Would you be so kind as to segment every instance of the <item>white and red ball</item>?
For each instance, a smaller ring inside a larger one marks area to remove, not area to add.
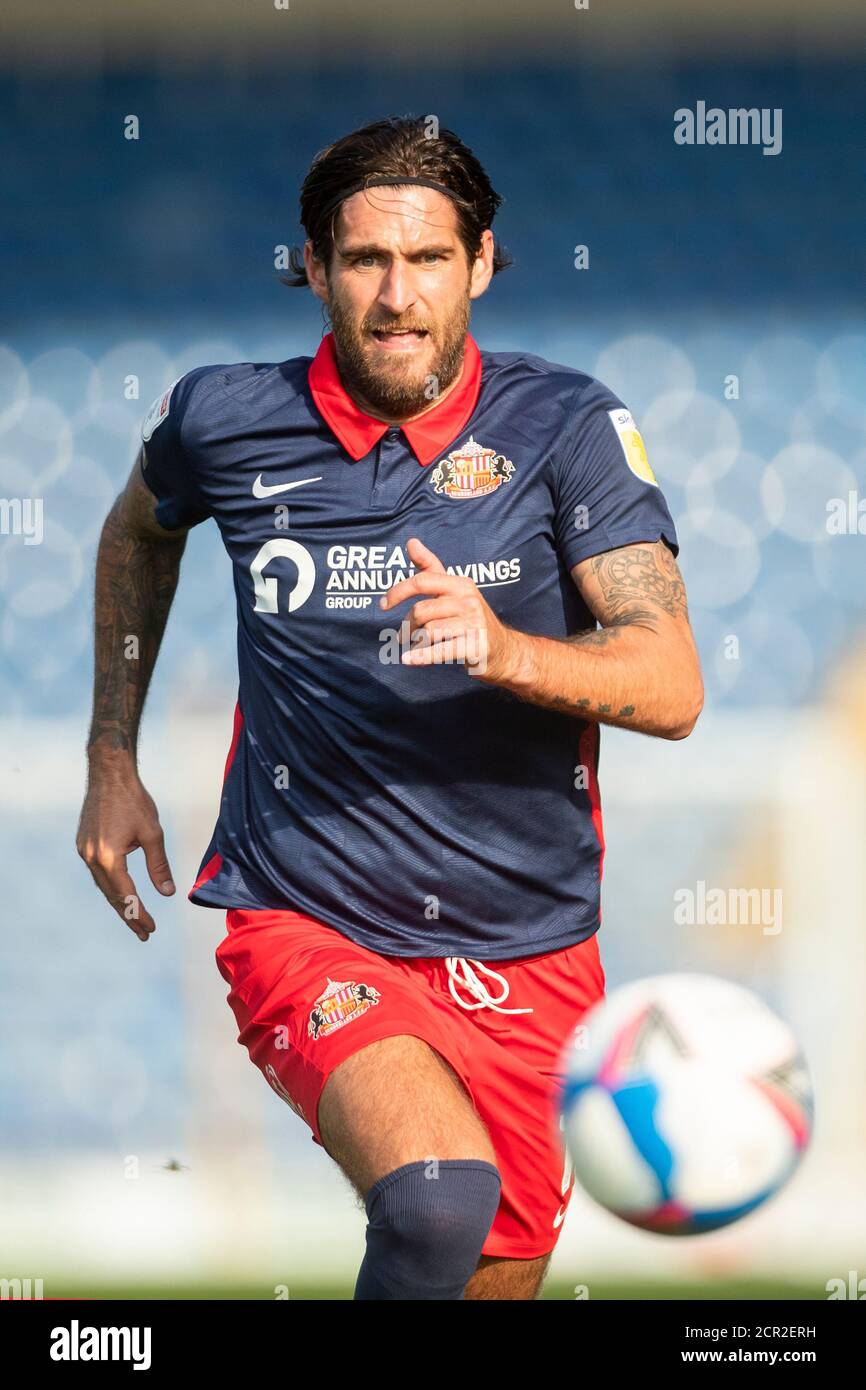
[[[578,1181],[606,1209],[635,1225],[662,1234],[698,1234],[732,1223],[761,1205],[791,1177],[808,1143],[812,1125],[812,1091],[806,1067],[792,1031],[770,1008],[748,990],[718,978],[696,974],[671,974],[641,980],[616,990],[582,1016],[564,1056],[563,1129]]]

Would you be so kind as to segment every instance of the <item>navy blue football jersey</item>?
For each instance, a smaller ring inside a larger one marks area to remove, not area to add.
[[[589,937],[599,928],[603,835],[597,779],[598,724],[538,707],[475,679],[458,664],[416,668],[401,664],[409,605],[383,614],[378,598],[412,570],[405,544],[415,535],[453,572],[471,577],[503,623],[529,633],[559,638],[596,626],[569,573],[579,561],[619,546],[662,539],[677,554],[675,529],[630,413],[604,385],[581,372],[525,354],[481,352],[469,334],[459,384],[426,414],[398,429],[360,411],[341,383],[330,333],[313,359],[200,367],[177,380],[151,408],[143,428],[143,477],[158,500],[156,517],[169,530],[214,518],[234,568],[238,623],[239,693],[217,824],[189,898],[219,908],[287,908],[310,915],[376,952],[397,955],[512,959],[557,950]]]

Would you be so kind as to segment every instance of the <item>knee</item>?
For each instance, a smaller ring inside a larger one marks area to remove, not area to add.
[[[495,1166],[482,1160],[451,1160],[437,1163],[434,1169],[427,1161],[406,1165],[385,1177],[370,1190],[365,1203],[371,1227],[390,1230],[396,1244],[420,1253],[468,1247],[478,1236],[482,1245],[497,1210],[501,1188],[501,1178]]]
[[[502,1180],[496,1167],[484,1160],[441,1160],[431,1169],[431,1164],[421,1161],[401,1166],[372,1186],[365,1201],[368,1218],[367,1251],[355,1292],[355,1298],[408,1299],[459,1299],[476,1266],[499,1203]]]

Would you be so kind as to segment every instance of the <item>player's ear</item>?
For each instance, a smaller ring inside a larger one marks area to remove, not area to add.
[[[492,276],[495,241],[492,229],[485,229],[481,234],[479,251],[472,263],[470,277],[470,299],[475,299],[481,296],[489,286]]]
[[[329,296],[324,262],[314,255],[312,240],[307,240],[304,245],[304,261],[309,285],[315,295],[326,303]]]

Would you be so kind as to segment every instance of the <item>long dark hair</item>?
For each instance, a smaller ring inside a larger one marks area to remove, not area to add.
[[[479,253],[481,233],[490,227],[502,202],[478,158],[451,130],[436,127],[434,117],[389,117],[364,126],[333,143],[316,156],[302,186],[300,197],[301,222],[313,247],[314,255],[328,266],[334,245],[333,231],[340,193],[367,178],[386,177],[428,178],[442,184],[452,191],[458,222],[458,232],[470,262]],[[308,287],[302,252],[297,246],[290,251],[290,273],[279,278],[290,287]],[[513,262],[497,242],[494,247],[493,274],[500,272]]]

